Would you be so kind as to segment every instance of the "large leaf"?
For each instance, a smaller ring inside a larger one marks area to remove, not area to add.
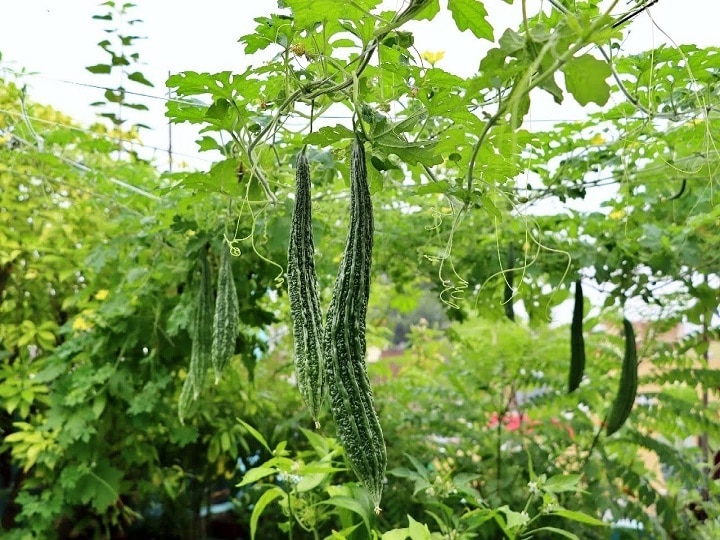
[[[490,41],[494,41],[493,28],[486,20],[487,12],[482,2],[475,0],[448,0],[448,6],[458,29],[462,31],[469,30],[477,37],[481,39],[486,39]]]
[[[301,29],[306,29],[319,22],[330,21],[336,21],[340,19],[361,18],[369,11],[380,3],[380,0],[357,0],[351,3],[339,2],[335,0],[284,0],[285,4],[292,9],[296,26]]]
[[[567,89],[572,94],[579,104],[584,106],[591,102],[601,105],[606,105],[610,95],[610,87],[605,80],[611,76],[611,68],[607,63],[588,54],[572,59],[563,67]]]
[[[285,493],[278,487],[272,487],[265,492],[256,502],[251,515],[250,523],[251,539],[254,539],[256,534],[258,521],[264,510],[270,503],[276,499],[284,497]]]

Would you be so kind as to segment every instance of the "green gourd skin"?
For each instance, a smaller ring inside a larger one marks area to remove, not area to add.
[[[184,424],[185,419],[191,417],[196,412],[198,403],[194,396],[195,393],[193,381],[193,377],[188,373],[184,382],[178,402],[178,417],[181,424]]]
[[[217,294],[213,323],[211,354],[212,363],[215,374],[215,383],[217,384],[224,368],[234,353],[239,326],[239,307],[236,287],[232,271],[232,258],[229,245],[223,243],[218,273]]]
[[[207,250],[203,249],[200,256],[200,268],[201,272],[191,332],[192,339],[190,364],[178,403],[178,416],[181,423],[195,412],[199,396],[203,386],[207,370],[211,362],[213,322],[213,294]]]
[[[295,349],[295,367],[297,384],[315,422],[315,427],[319,427],[318,421],[325,393],[325,379],[322,342],[323,327],[316,272],[314,262],[314,246],[312,226],[310,165],[304,151],[298,156],[296,168],[296,189],[289,242],[287,276]]]
[[[606,432],[609,437],[621,428],[629,416],[634,404],[638,386],[637,359],[636,343],[632,325],[628,320],[624,319],[623,324],[625,335],[625,352],[620,380],[618,393],[612,405],[606,424]]]
[[[373,397],[365,364],[366,342],[366,319],[370,285],[374,225],[372,204],[368,184],[363,144],[356,138],[352,144],[351,167],[350,227],[327,315],[324,339],[324,353],[330,404],[338,435],[353,470],[368,490],[376,510],[379,514],[387,458],[386,449],[379,420],[374,408]]]
[[[191,350],[190,372],[188,376],[192,377],[193,397],[197,399],[203,387],[207,370],[211,364],[212,342],[212,330],[214,310],[212,285],[207,250],[203,250],[200,261],[201,267],[201,274],[196,307]]]
[[[515,315],[513,302],[514,284],[514,270],[513,270],[515,263],[514,244],[510,243],[508,250],[508,265],[504,277],[503,305],[506,317],[511,321],[515,321]]]
[[[579,387],[583,377],[586,361],[586,355],[583,332],[583,314],[584,300],[581,281],[577,280],[575,286],[575,298],[572,322],[571,323],[571,362],[569,374],[569,394]]]

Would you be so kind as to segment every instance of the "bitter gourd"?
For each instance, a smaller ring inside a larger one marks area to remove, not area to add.
[[[584,372],[586,360],[586,356],[583,332],[583,316],[584,300],[581,281],[577,280],[575,286],[575,295],[573,315],[571,325],[571,359],[569,375],[569,393],[573,392],[581,383]]]
[[[511,321],[515,321],[515,315],[513,302],[514,286],[514,267],[515,263],[514,244],[510,242],[508,250],[508,268],[505,272],[504,279],[503,304],[506,317]]]
[[[608,436],[611,435],[621,428],[629,416],[633,407],[637,391],[638,383],[636,342],[632,325],[627,319],[623,319],[623,324],[625,336],[625,351],[619,385],[619,389],[610,411],[606,425],[606,432]]]
[[[212,341],[212,328],[214,308],[210,266],[206,249],[203,249],[200,259],[200,281],[198,289],[192,338],[190,368],[188,376],[192,377],[193,397],[197,399],[203,387],[207,371],[211,363]]]
[[[314,245],[312,225],[310,167],[304,149],[297,158],[296,171],[296,189],[289,242],[287,277],[294,340],[295,366],[297,385],[308,407],[317,427],[325,391],[325,378],[322,351],[322,317],[314,259]]]
[[[230,246],[223,243],[218,273],[217,290],[217,295],[213,320],[211,355],[215,376],[216,385],[225,366],[234,353],[239,325],[239,307],[236,287],[232,271],[232,256],[230,250]]]
[[[373,396],[365,364],[366,344],[366,318],[370,287],[370,275],[374,232],[373,211],[367,178],[364,146],[356,137],[352,143],[350,177],[351,188],[350,205],[350,227],[327,315],[324,338],[324,351],[330,404],[338,435],[353,470],[368,490],[376,512],[379,512],[387,458],[386,449],[379,420],[374,407]]]
[[[185,379],[178,402],[178,416],[181,424],[184,424],[185,419],[191,417],[196,412],[197,408],[198,402],[194,396],[195,393],[194,388],[193,379],[188,372],[188,374]]]

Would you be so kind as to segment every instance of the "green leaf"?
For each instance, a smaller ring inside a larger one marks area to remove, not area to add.
[[[430,166],[436,165],[443,162],[442,157],[432,152],[437,143],[432,141],[418,141],[408,142],[398,137],[391,133],[389,133],[378,138],[373,141],[374,146],[384,149],[388,153],[395,154],[406,163],[413,165],[419,163],[423,165]]]
[[[581,474],[559,474],[561,475],[556,475],[548,479],[542,486],[543,490],[550,493],[573,492],[577,491],[579,482],[581,478]]]
[[[253,20],[258,23],[253,33],[241,37],[239,41],[246,44],[244,51],[247,54],[252,54],[269,46],[276,43],[284,47],[289,46],[294,32],[292,25],[292,16],[272,14],[270,17],[259,17]]]
[[[599,60],[588,54],[579,57],[571,59],[563,68],[567,89],[574,97],[578,103],[584,106],[591,102],[602,106],[606,104],[610,95],[610,87],[605,80],[611,76],[611,68],[606,62]]]
[[[316,23],[326,21],[348,20],[350,18],[361,18],[367,15],[369,11],[380,3],[380,0],[356,0],[351,3],[339,2],[335,0],[284,0],[285,5],[290,8],[293,12],[296,27],[300,29],[305,29],[310,27]]]
[[[431,540],[431,534],[429,529],[426,524],[422,524],[413,519],[412,516],[408,515],[409,523],[408,531],[409,535],[412,540]]]
[[[205,136],[195,142],[198,144],[199,151],[222,150],[222,146],[213,138],[209,136]]]
[[[154,87],[154,84],[147,79],[145,77],[141,72],[134,72],[128,75],[128,79],[150,87]]]
[[[406,540],[408,536],[409,532],[409,528],[397,528],[386,532],[382,534],[381,540]]]
[[[554,527],[546,526],[528,531],[533,533],[543,531],[551,532],[556,535],[557,535],[574,540],[579,540],[579,538],[574,534],[564,530]]]
[[[490,41],[494,41],[493,28],[486,20],[487,12],[482,3],[476,0],[448,0],[448,7],[451,12],[456,25],[459,30],[464,31],[469,29],[475,36],[481,39],[486,39]]]
[[[216,99],[213,104],[209,107],[205,115],[209,119],[213,119],[221,121],[225,119],[231,107],[230,101],[224,98]]]
[[[504,514],[505,514],[506,522],[506,527],[509,529],[514,529],[522,527],[526,525],[530,521],[529,515],[525,512],[517,512],[512,510],[506,505],[496,509]]]
[[[257,468],[250,469],[244,476],[241,482],[236,487],[240,487],[254,483],[259,480],[268,476],[279,473],[277,469],[268,467],[255,467]]]
[[[125,102],[122,106],[136,110],[140,110],[145,111],[149,110],[149,109],[146,105],[138,103],[131,103]],[[139,125],[141,124],[137,124],[135,125]],[[143,126],[146,127],[147,129],[147,126]]]
[[[525,37],[511,29],[507,29],[503,34],[499,40],[500,50],[507,54],[511,54],[516,52],[525,48],[526,44]]]
[[[420,462],[417,458],[409,454],[405,453],[405,455],[411,462],[416,470],[424,479],[428,479],[428,473],[427,469],[424,464]]]
[[[439,0],[428,0],[417,12],[413,14],[412,19],[420,21],[421,20],[426,20],[430,21],[439,13],[440,9]]]
[[[459,521],[469,528],[475,528],[479,527],[486,522],[494,518],[498,510],[492,510],[484,508],[478,508],[462,515]]]
[[[114,66],[127,66],[131,65],[131,62],[123,55],[124,56],[113,55],[111,63]]]
[[[111,466],[107,460],[103,459],[94,469],[81,476],[75,487],[79,500],[86,504],[91,504],[94,510],[100,514],[104,512],[119,499],[118,489],[123,475],[122,471]]]
[[[334,126],[323,127],[318,130],[307,135],[303,140],[304,144],[311,144],[319,146],[327,146],[340,140],[349,139],[353,139],[353,131],[344,126],[339,124]]]
[[[254,506],[250,521],[251,539],[254,539],[256,534],[258,521],[264,510],[270,503],[276,499],[284,497],[285,493],[278,487],[272,487],[265,492],[258,500]]]
[[[424,195],[434,193],[447,193],[453,190],[452,189],[451,184],[446,180],[440,180],[442,181],[433,182],[419,186],[415,190],[418,195]]]
[[[346,527],[339,531],[332,530],[330,536],[325,537],[325,540],[346,540],[351,537],[351,534],[363,524],[358,523],[347,527]]]
[[[330,448],[327,439],[321,435],[310,430],[301,427],[300,430],[305,436],[315,452],[321,458],[325,456],[330,452]]]
[[[328,474],[318,473],[314,473],[310,474],[303,474],[300,479],[295,488],[298,493],[302,493],[316,488],[327,478]]]
[[[94,65],[85,67],[88,71],[94,74],[110,74],[112,69],[110,65],[104,64],[98,64]]]
[[[241,419],[237,418],[238,423],[270,453],[272,454],[272,451],[269,446],[262,434],[252,426],[245,422]]]
[[[598,526],[608,526],[608,524],[598,519],[588,515],[581,512],[564,509],[561,509],[551,513],[554,515],[575,521],[581,523]]]
[[[346,509],[357,514],[362,518],[369,532],[371,530],[370,525],[370,521],[367,510],[358,500],[348,496],[337,495],[330,498],[319,503]]]

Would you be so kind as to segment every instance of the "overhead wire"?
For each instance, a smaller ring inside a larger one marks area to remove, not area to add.
[[[24,115],[19,112],[3,108],[0,108],[0,113],[2,113],[21,118],[26,117],[36,122],[44,124],[71,130],[86,134],[99,139],[104,139],[113,142],[128,142],[133,145],[140,146],[140,147],[161,152],[167,152],[167,149],[137,141],[128,141],[124,139],[107,134],[100,133],[87,128],[84,128],[70,124],[48,120],[32,115]],[[179,156],[206,162],[213,163],[213,160],[208,159],[189,154],[180,153],[173,150],[173,154]]]
[[[118,186],[138,194],[155,201],[161,201],[160,197],[144,189],[108,175],[99,173],[86,165],[82,163],[57,153],[51,153],[49,154],[70,166],[84,173],[93,173],[103,177],[112,183]],[[42,153],[43,151],[38,145],[13,134],[13,140],[18,142],[24,146],[38,150]]]
[[[124,93],[131,96],[141,97],[161,101],[166,103],[171,102],[190,106],[201,107],[207,106],[207,104],[193,100],[150,94],[128,90],[124,89]],[[70,85],[85,87],[101,90],[118,90],[114,87],[92,84],[83,82],[49,77],[37,74],[22,74],[23,77],[29,76]],[[572,118],[533,118],[532,123],[544,123],[575,122],[584,120],[588,117],[574,117]],[[625,119],[628,120],[638,120],[645,119],[646,115],[636,115],[638,116],[606,117],[609,120]],[[351,120],[352,115],[349,114],[345,115],[323,115],[323,118],[345,120]],[[673,114],[672,117],[684,117],[703,112],[700,108],[695,111],[684,111],[681,113]],[[671,115],[657,113],[653,116],[670,118]],[[396,118],[389,118],[392,120],[400,120],[405,118],[400,116]]]
[[[17,76],[42,79],[48,81],[89,88],[100,90],[109,91],[117,90],[117,87],[112,87],[77,81],[55,78],[35,73],[23,73],[19,74],[13,71],[9,71]],[[174,97],[163,96],[123,89],[124,94],[139,97],[166,102],[173,102],[186,105],[191,105],[200,106],[196,101]]]

